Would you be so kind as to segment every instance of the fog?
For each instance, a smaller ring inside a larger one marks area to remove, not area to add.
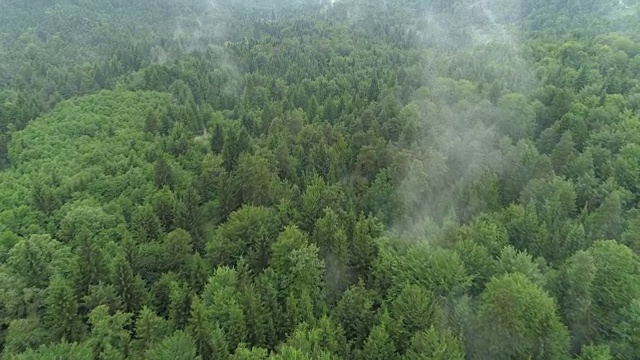
[[[499,144],[507,144],[506,150],[518,140],[518,135],[508,137],[498,119],[507,116],[499,105],[504,95],[526,94],[537,86],[532,63],[522,52],[519,28],[506,13],[496,14],[495,9],[512,8],[518,2],[484,0],[440,9],[431,6],[424,9],[414,25],[420,41],[415,45],[422,50],[424,59],[423,88],[417,91],[407,109],[417,118],[423,130],[411,149],[414,155],[408,175],[401,186],[400,195],[409,212],[407,218],[393,227],[395,231],[405,236],[421,239],[437,237],[442,224],[448,221],[466,222],[479,211],[464,204],[468,189],[484,185],[481,183],[510,170],[504,166],[505,147]],[[530,107],[526,106],[508,116],[532,119]],[[487,90],[495,80],[502,86],[490,95]]]
[[[406,26],[415,32],[416,40],[412,46],[421,53],[422,61],[421,86],[406,107],[406,113],[411,113],[421,130],[411,149],[413,156],[409,172],[398,193],[407,210],[407,217],[392,226],[394,232],[417,237],[434,236],[445,221],[464,222],[477,214],[478,209],[469,209],[462,205],[462,193],[488,175],[499,177],[511,171],[504,160],[506,154],[520,139],[531,135],[535,103],[522,100],[540,85],[529,49],[522,47],[524,32],[530,30],[532,21],[523,19],[531,10],[524,0],[475,0],[450,2],[438,1],[414,4],[414,13],[407,13]],[[241,29],[234,28],[235,19],[247,17],[266,21],[298,16],[302,13],[315,14],[326,12],[347,17],[354,27],[365,31],[372,16],[383,16],[397,10],[395,1],[330,0],[250,1],[209,0],[201,3],[198,11],[175,16],[173,23],[173,38],[185,52],[212,50],[225,54],[224,42],[231,40],[242,40]],[[605,17],[623,17],[628,4],[622,1],[606,10]],[[158,61],[162,62],[180,53],[169,54],[157,47]],[[238,70],[231,56],[225,56],[225,67]],[[567,5],[558,7],[558,12],[570,14],[577,11]],[[522,124],[510,125],[508,119],[521,119]]]
[[[0,358],[265,358],[389,359],[429,357],[512,359],[639,359],[640,275],[640,0],[0,0],[0,332]]]

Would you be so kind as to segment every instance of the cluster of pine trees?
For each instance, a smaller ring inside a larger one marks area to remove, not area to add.
[[[0,17],[0,353],[5,359],[274,359],[434,359],[639,359],[640,355],[640,34],[638,1],[490,0],[486,1],[446,0],[239,1],[5,0]]]

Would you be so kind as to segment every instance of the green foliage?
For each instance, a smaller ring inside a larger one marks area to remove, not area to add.
[[[618,340],[612,346],[615,358],[626,359],[631,359],[637,357],[639,350],[638,345],[640,341],[637,330],[638,326],[640,323],[640,301],[636,299],[625,307],[620,318],[620,322],[614,326],[614,331],[615,335]]]
[[[598,241],[586,251],[594,258],[595,274],[592,284],[592,297],[593,311],[592,318],[595,324],[596,337],[606,339],[611,338],[613,329],[620,320],[625,309],[632,301],[640,296],[639,263],[637,256],[627,247],[612,241]]]
[[[45,288],[50,279],[54,273],[54,269],[63,266],[63,262],[69,260],[68,255],[64,253],[65,249],[58,241],[54,240],[48,235],[33,235],[29,237],[21,240],[11,248],[6,264],[11,271],[24,279],[26,287],[30,287]]]
[[[171,359],[188,360],[199,359],[201,358],[196,356],[196,347],[193,339],[183,331],[178,331],[166,338],[156,345],[154,346],[146,353],[145,358],[152,360],[167,360]]]
[[[461,228],[459,237],[464,240],[467,239],[472,241],[486,248],[490,254],[495,256],[501,251],[503,247],[509,244],[508,231],[504,225],[485,215],[486,216],[480,216],[473,221],[472,223]]]
[[[250,151],[250,136],[249,134],[243,125],[237,125],[228,129],[224,144],[222,151],[222,157],[223,155],[225,169],[230,172],[237,166],[240,155]]]
[[[511,246],[507,246],[501,251],[497,260],[496,269],[496,274],[509,273],[520,273],[524,275],[532,282],[544,286],[543,277],[538,265],[533,260],[531,256],[525,252],[518,251]]]
[[[203,359],[225,359],[229,356],[228,345],[223,330],[218,326],[213,318],[213,314],[201,300],[197,297],[192,301],[188,330],[196,344],[197,352]]]
[[[88,293],[92,286],[98,285],[100,283],[108,279],[107,261],[104,250],[88,230],[82,230],[76,237],[77,246],[75,250],[77,257],[77,263],[76,286],[78,291],[83,294]]]
[[[575,254],[565,261],[556,282],[556,297],[558,301],[561,316],[571,332],[573,345],[578,348],[582,345],[587,343],[589,339],[593,337],[593,333],[595,329],[592,323],[592,304],[593,282],[597,271],[593,257],[583,250]]]
[[[397,297],[393,299],[390,305],[390,314],[392,319],[396,322],[398,327],[395,336],[399,352],[404,352],[408,349],[412,337],[418,332],[426,330],[432,326],[441,323],[441,309],[434,295],[419,285],[405,283],[401,287]]]
[[[140,310],[146,300],[146,290],[143,281],[139,275],[134,274],[133,270],[130,263],[124,256],[121,256],[116,259],[112,272],[112,281],[119,296],[122,301],[122,310],[133,313]]]
[[[301,323],[289,339],[286,346],[290,346],[301,351],[306,355],[312,358],[317,358],[330,355],[334,357],[337,355],[345,356],[346,348],[346,341],[342,333],[340,328],[335,325],[328,317],[323,317],[319,322],[317,327],[311,328],[305,323]]]
[[[213,131],[211,137],[211,148],[214,153],[219,154],[221,153],[224,147],[225,136],[224,132],[224,128],[220,122],[216,122],[214,126]]]
[[[190,307],[193,294],[188,291],[184,283],[174,280],[169,283],[168,290],[168,304],[167,311],[169,320],[173,329],[184,329],[188,322],[190,311]]]
[[[494,278],[490,281],[481,296],[478,314],[478,343],[472,353],[476,356],[489,357],[498,359],[516,357],[520,358],[529,356],[558,358],[566,355],[569,343],[569,333],[558,317],[556,303],[547,293],[520,273],[513,273]]]
[[[223,334],[230,349],[234,349],[241,343],[245,342],[247,334],[245,318],[239,294],[237,290],[237,282],[236,271],[227,267],[219,267],[210,278],[204,289],[202,303],[196,300],[193,303],[198,307],[192,308],[191,317],[192,321],[197,321],[204,322],[200,325],[215,326],[215,324],[221,328],[222,332],[218,332],[215,327],[205,330],[199,330],[203,333],[213,337],[215,335],[219,338],[213,339],[207,339],[211,348],[210,352],[217,351],[224,351],[220,347],[220,341],[219,337]],[[199,344],[204,340],[200,338],[195,338],[199,342],[198,347],[201,350],[204,345]],[[194,322],[192,326],[198,326]],[[211,320],[206,321],[207,317]]]
[[[380,324],[373,327],[363,346],[362,351],[359,353],[360,359],[384,360],[388,359],[391,360],[399,358],[395,345],[389,333],[384,324]]]
[[[361,282],[350,287],[343,295],[337,304],[334,313],[335,318],[341,325],[345,332],[345,335],[348,341],[353,342],[356,347],[360,347],[363,343],[374,325],[375,307],[374,309],[376,299],[374,293],[364,288],[364,284]]]
[[[458,254],[454,251],[442,249],[434,249],[426,243],[421,243],[412,246],[404,257],[400,258],[397,267],[397,274],[394,282],[401,284],[405,282],[418,284],[431,291],[438,297],[461,295],[466,292],[471,282],[471,278],[467,275],[463,263]]]
[[[375,218],[369,217],[365,217],[361,215],[358,219],[354,226],[349,255],[349,262],[355,277],[360,278],[367,279],[379,251],[377,243],[375,241],[382,231],[382,225]]]
[[[586,360],[608,360],[612,359],[610,352],[609,346],[598,346],[591,345],[583,347],[579,359]]]
[[[229,357],[229,360],[266,360],[268,357],[268,353],[265,349],[259,348],[254,348],[248,349],[245,347],[241,346],[236,349],[234,354]]]
[[[330,304],[334,304],[349,285],[352,279],[349,275],[348,258],[348,243],[346,233],[336,213],[331,209],[327,207],[323,216],[315,223],[312,239],[314,243],[318,246],[319,256],[324,262],[327,300]]]
[[[457,252],[459,258],[463,265],[466,273],[471,277],[470,292],[475,295],[477,295],[483,290],[485,285],[496,272],[497,270],[497,265],[494,260],[489,254],[486,248],[470,240],[457,241],[453,246],[453,250]]]
[[[181,229],[177,229],[169,233],[168,233],[162,242],[162,253],[163,257],[161,261],[165,270],[177,273],[182,273],[187,277],[189,265],[193,254],[193,246],[192,239],[189,233]]]
[[[279,275],[281,283],[281,289],[298,293],[309,292],[310,296],[318,293],[320,284],[322,277],[323,263],[318,257],[318,248],[314,244],[310,244],[306,235],[301,231],[295,227],[287,227],[280,235],[271,248],[272,253],[271,266],[275,273]]]
[[[358,0],[172,1],[12,1],[4,1],[0,25],[0,357],[11,359],[456,359],[467,358],[516,359],[639,359],[640,239],[640,51],[639,0],[559,1],[368,1]]]
[[[45,322],[47,323],[48,333],[52,341],[59,341],[63,340],[70,341],[76,341],[81,338],[83,330],[83,326],[78,315],[78,302],[70,282],[65,280],[58,275],[52,278],[48,288],[47,303],[47,309],[45,317]]]
[[[122,307],[122,303],[121,299],[117,293],[116,289],[113,285],[100,282],[96,285],[91,285],[88,290],[88,293],[82,299],[82,305],[83,311],[88,311],[95,308],[100,305],[106,305],[111,314]]]
[[[126,356],[129,348],[130,339],[131,335],[128,329],[133,314],[118,311],[111,316],[108,309],[105,305],[100,305],[91,311],[89,315],[89,323],[91,326],[91,333],[87,341],[90,343],[94,353],[94,357],[99,359],[108,358],[121,358]]]
[[[47,336],[47,332],[42,326],[40,319],[36,317],[32,317],[30,318],[13,320],[8,326],[5,339],[4,351],[5,357],[9,357],[12,354],[19,354],[28,350],[34,350],[38,348],[38,346],[44,343]]]
[[[228,221],[217,229],[214,235],[207,244],[207,253],[209,254],[211,263],[215,266],[228,265],[234,265],[241,255],[246,255],[253,271],[257,273],[268,265],[271,252],[271,248],[279,233],[279,224],[274,221],[275,215],[273,210],[263,207],[245,206],[230,215]]]
[[[144,307],[139,314],[135,324],[135,330],[136,338],[134,348],[137,348],[138,352],[142,354],[148,350],[152,346],[162,340],[166,336],[168,335],[170,328],[166,319],[160,317],[147,307]]]
[[[18,360],[48,360],[67,359],[90,360],[95,358],[91,348],[86,342],[81,344],[75,343],[61,342],[45,346],[42,346],[36,350],[29,350],[21,354],[17,355],[8,354],[7,359]]]
[[[431,327],[426,331],[422,331],[415,334],[411,340],[411,343],[404,358],[410,360],[421,360],[425,359],[434,360],[456,359],[460,360],[465,358],[465,354],[461,343],[449,330],[439,331],[435,327]]]
[[[149,242],[158,240],[160,235],[161,227],[160,221],[150,206],[139,206],[134,212],[132,221],[133,223],[133,231],[141,242]]]

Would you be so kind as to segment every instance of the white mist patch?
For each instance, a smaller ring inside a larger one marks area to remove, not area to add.
[[[437,236],[440,225],[448,221],[469,221],[459,216],[477,215],[464,208],[466,189],[510,169],[504,169],[505,159],[499,145],[510,140],[495,127],[495,120],[506,116],[498,104],[501,97],[513,93],[527,93],[537,86],[532,65],[525,59],[515,22],[522,5],[516,0],[479,0],[474,2],[458,3],[445,9],[425,11],[416,30],[423,48],[425,71],[425,91],[418,90],[412,106],[423,129],[411,151],[414,157],[408,174],[400,188],[400,196],[409,212],[403,222],[394,226],[394,230],[414,238]]]
[[[217,1],[209,1],[206,7],[199,13],[188,14],[176,17],[175,24],[174,39],[181,41],[187,51],[203,51],[215,44],[221,45],[228,37],[228,22],[232,20],[225,16],[224,7],[220,5]]]
[[[495,1],[487,0],[480,0],[479,2],[472,5],[472,6],[480,8],[485,18],[481,25],[475,28],[474,34],[476,38],[477,44],[486,44],[492,42],[504,43],[512,45],[515,47],[514,37],[509,33],[504,25],[498,21],[497,17],[492,9],[495,4]]]

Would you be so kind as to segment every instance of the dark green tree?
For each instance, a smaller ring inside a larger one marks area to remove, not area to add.
[[[217,121],[214,125],[211,136],[211,147],[212,151],[216,154],[220,154],[224,148],[225,142],[225,134],[223,126]]]
[[[121,255],[116,258],[111,278],[114,285],[119,296],[122,301],[122,310],[127,313],[137,313],[142,307],[146,300],[146,290],[142,278],[133,271],[129,262],[125,257]]]
[[[173,272],[177,274],[182,274],[185,279],[190,276],[190,271],[189,267],[194,251],[190,234],[184,230],[180,229],[176,229],[165,236],[162,242],[162,253],[162,263],[165,270]]]
[[[75,251],[77,255],[77,261],[76,288],[79,294],[88,294],[90,287],[108,279],[107,260],[103,249],[100,242],[96,238],[92,237],[88,229],[82,229],[73,239],[78,245]]]
[[[344,293],[334,309],[334,316],[343,329],[346,337],[348,341],[353,343],[357,348],[363,345],[375,323],[375,314],[376,298],[375,293],[365,288],[363,281],[357,284],[352,286]]]
[[[174,229],[177,202],[175,195],[168,186],[165,186],[154,194],[151,200],[152,205],[156,215],[162,225],[162,229],[166,232],[170,231]]]
[[[250,136],[246,129],[241,125],[237,125],[228,129],[227,130],[227,134],[222,151],[222,157],[223,155],[225,169],[230,172],[236,167],[240,154],[250,151],[251,141]]]
[[[316,222],[312,239],[319,249],[319,256],[324,260],[327,298],[329,304],[335,304],[341,295],[347,288],[351,281],[348,275],[348,243],[346,234],[339,219],[337,214],[331,209],[327,207],[323,216]]]
[[[198,354],[205,360],[214,359],[227,359],[229,355],[228,345],[226,340],[224,331],[220,328],[214,320],[211,311],[202,301],[199,297],[195,297],[192,302],[191,307],[191,311],[189,321],[188,330],[195,342]]]
[[[166,186],[172,189],[176,186],[176,176],[173,169],[171,165],[167,160],[164,155],[160,155],[155,162],[154,167],[154,182],[157,188],[161,189]]]
[[[353,229],[353,233],[349,248],[349,264],[356,278],[368,279],[370,272],[379,250],[375,239],[380,236],[382,231],[383,226],[374,218],[360,215]]]
[[[133,346],[132,346],[139,355],[143,354],[155,344],[159,343],[163,338],[169,334],[170,327],[167,320],[159,316],[151,309],[145,306],[143,307],[138,316],[135,325],[135,338]]]
[[[161,232],[161,223],[150,205],[144,205],[137,207],[133,214],[132,227],[133,232],[138,239],[143,242],[150,242],[159,240]]]
[[[131,323],[132,314],[119,311],[111,315],[106,305],[100,305],[91,311],[89,315],[89,323],[91,327],[91,333],[87,341],[91,346],[94,352],[94,358],[102,359],[109,358],[124,358],[128,355],[130,348],[131,335],[128,329]]]
[[[10,322],[6,330],[6,335],[4,341],[4,348],[3,353],[5,357],[10,357],[24,352],[28,350],[36,350],[40,345],[44,344],[48,336],[47,331],[42,325],[40,320],[36,317],[29,317],[31,318],[17,319]]]
[[[49,335],[54,342],[63,340],[70,341],[77,341],[81,339],[84,334],[84,326],[78,313],[78,301],[71,283],[60,276],[57,275],[52,278],[48,288],[47,305],[45,318]]]

